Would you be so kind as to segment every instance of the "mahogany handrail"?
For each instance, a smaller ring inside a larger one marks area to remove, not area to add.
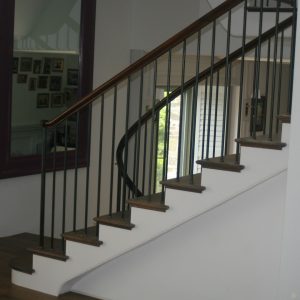
[[[132,74],[151,63],[165,53],[171,48],[175,47],[187,38],[196,33],[201,29],[208,25],[213,21],[244,1],[245,0],[227,0],[184,29],[173,36],[156,48],[129,66],[106,82],[78,101],[62,113],[50,121],[44,124],[44,127],[52,127],[84,108],[94,101],[99,96],[118,84]]]

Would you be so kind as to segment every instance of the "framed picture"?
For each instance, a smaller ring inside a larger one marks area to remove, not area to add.
[[[36,86],[37,80],[36,78],[30,78],[29,81],[29,85],[28,87],[29,91],[34,91],[36,90]]]
[[[49,94],[45,93],[41,94],[37,94],[37,108],[48,108],[49,106]]]
[[[19,65],[19,58],[18,57],[14,57],[13,60],[13,73],[16,73],[14,74],[18,73]]]
[[[51,107],[54,108],[58,108],[64,106],[64,95],[61,93],[53,93],[51,96]]]
[[[40,60],[34,60],[33,63],[33,73],[36,74],[40,74],[42,70],[42,61]]]
[[[44,64],[43,73],[46,74],[50,74],[51,70],[51,58],[45,58],[44,60]]]
[[[20,72],[32,72],[32,58],[30,57],[21,57],[20,64]]]
[[[77,69],[68,69],[67,74],[67,84],[73,86],[78,86],[79,82],[79,70]]]
[[[48,87],[48,78],[50,77],[46,76],[39,76],[38,79],[38,88],[41,89],[47,89]]]
[[[62,86],[62,77],[60,76],[50,76],[50,85],[49,90],[52,91],[60,91]]]
[[[21,84],[25,84],[27,81],[27,79],[28,75],[26,74],[18,74],[17,81],[17,83]]]
[[[67,107],[68,107],[74,103],[77,98],[78,89],[76,88],[65,88],[64,93],[65,91],[65,102]]]
[[[52,61],[52,72],[63,72],[64,68],[64,59],[62,58],[53,58]]]

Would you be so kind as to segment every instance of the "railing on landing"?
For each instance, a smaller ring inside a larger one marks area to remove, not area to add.
[[[296,3],[287,9],[282,7],[282,1],[276,1],[276,6],[271,9],[266,1],[260,0],[250,7],[246,0],[227,0],[219,6],[96,89],[53,120],[44,124],[44,139],[42,171],[40,245],[45,248],[45,237],[50,236],[50,248],[54,249],[54,238],[62,233],[83,228],[83,233],[88,234],[93,217],[108,213],[111,218],[116,214],[126,220],[130,214],[127,199],[158,193],[164,203],[164,186],[158,183],[174,176],[179,181],[181,176],[188,175],[190,183],[194,185],[195,160],[218,157],[222,163],[228,154],[235,154],[235,164],[240,163],[240,147],[238,142],[233,148],[233,140],[249,134],[254,140],[259,135],[266,135],[270,141],[280,132],[276,116],[291,111],[296,22],[297,14]],[[101,107],[94,107],[94,111],[99,113],[99,123],[96,130],[97,136],[91,136],[91,119],[87,130],[88,164],[86,170],[78,169],[79,117],[82,111],[88,107],[90,117],[94,101]],[[56,168],[56,154],[58,150],[56,139],[58,127],[64,128],[64,170],[60,174]],[[247,36],[247,20],[255,14],[259,21],[256,37]],[[67,162],[70,151],[68,142],[75,139],[74,172],[67,171]],[[241,38],[232,37],[231,30],[233,23],[241,29]],[[265,14],[273,14],[274,23],[270,28],[264,24]],[[70,136],[69,124],[75,120],[75,136]],[[51,149],[47,143],[50,132],[54,142]],[[227,32],[218,24],[225,19]],[[57,184],[60,175],[62,182],[62,192]],[[51,167],[45,167],[50,159],[53,163]],[[288,79],[288,84],[283,84],[283,76]],[[225,43],[218,43],[225,34]],[[242,14],[243,18],[236,18],[236,14]],[[96,237],[100,233],[96,225]]]

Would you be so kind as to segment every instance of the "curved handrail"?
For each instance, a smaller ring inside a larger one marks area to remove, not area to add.
[[[127,185],[131,190],[136,192],[136,196],[141,196],[144,194],[137,189],[133,182],[127,174],[124,174],[124,163],[122,157],[123,157],[122,153],[125,146],[125,142],[126,134],[124,134],[119,143],[117,149],[116,156],[118,168],[122,176],[125,180]],[[198,82],[200,82],[211,74],[211,70],[213,67],[213,72],[215,73],[221,69],[226,65],[227,59],[223,58],[212,66],[207,68],[199,74],[198,78]],[[160,102],[155,105],[154,111],[157,112],[167,105],[167,103],[172,101],[181,94],[182,90],[181,86],[170,93],[167,97],[163,98]],[[127,133],[127,139],[131,138],[135,133],[140,125],[144,125],[152,116],[152,110],[150,110],[142,116],[140,120],[136,121],[129,129]],[[278,24],[277,30],[280,32],[290,27],[293,23],[293,17],[290,17]],[[275,35],[276,31],[276,27],[273,27],[261,35],[261,43],[266,41],[270,38]],[[238,59],[242,55],[243,49],[242,47],[233,52],[229,56],[228,62],[230,63]],[[245,53],[250,51],[256,48],[259,42],[259,38],[256,38],[249,42],[245,46]],[[196,80],[197,76],[195,76],[184,84],[183,90],[186,90],[194,85]]]
[[[52,127],[79,111],[86,107],[111,88],[115,87],[117,85],[132,74],[151,63],[164,54],[171,48],[173,48],[189,37],[197,32],[218,18],[244,1],[245,0],[226,0],[220,5],[184,29],[173,36],[156,48],[129,66],[106,82],[94,90],[92,92],[75,103],[69,108],[52,120],[44,124],[44,127]]]

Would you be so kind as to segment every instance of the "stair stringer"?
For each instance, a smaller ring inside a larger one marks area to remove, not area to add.
[[[129,231],[102,225],[100,225],[100,238],[103,242],[102,247],[95,247],[66,240],[66,253],[70,258],[65,262],[58,261],[33,254],[33,268],[36,272],[30,275],[14,270],[12,272],[12,282],[17,285],[36,290],[56,296],[70,290],[73,284],[83,276],[107,262],[121,255],[154,239],[184,223],[219,206],[240,194],[273,177],[287,169],[288,153],[288,146],[280,151],[276,150],[249,148],[242,147],[241,156],[241,162],[246,168],[240,173],[205,169],[203,173],[203,185],[207,188],[202,194],[166,189],[166,203],[171,208],[165,213],[151,211],[132,207],[132,221],[136,226],[133,230]],[[289,124],[283,124],[282,142],[288,142]]]

